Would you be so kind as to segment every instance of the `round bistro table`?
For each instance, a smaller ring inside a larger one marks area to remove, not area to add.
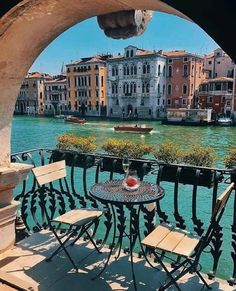
[[[141,207],[145,204],[156,202],[164,197],[164,189],[157,185],[142,181],[141,180],[139,188],[133,191],[129,191],[123,187],[123,180],[108,180],[110,181],[101,182],[93,185],[90,189],[90,195],[97,200],[108,205],[112,213],[114,229],[112,241],[109,254],[103,268],[95,278],[101,275],[106,268],[108,264],[115,247],[119,250],[116,259],[118,259],[121,252],[123,240],[124,237],[128,237],[130,248],[129,247],[132,276],[135,290],[137,290],[137,287],[135,277],[133,259],[133,251],[137,238],[138,238],[139,243],[142,253],[149,264],[151,265],[142,246],[141,241],[139,222]],[[123,207],[124,205],[129,211],[129,227],[127,232],[125,223],[126,219]],[[119,230],[119,234],[117,237],[117,228]],[[117,225],[117,220],[119,221],[119,225]]]

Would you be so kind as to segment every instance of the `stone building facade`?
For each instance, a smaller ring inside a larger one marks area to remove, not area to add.
[[[218,116],[222,114],[230,117],[233,110],[233,78],[221,77],[219,78],[209,79],[205,81],[200,85],[198,95],[198,101],[202,109],[203,108],[211,108],[213,109],[213,113],[217,114]]]
[[[103,56],[99,56],[99,55],[86,58],[82,58],[81,60],[66,65],[67,73],[68,97],[68,110],[74,114],[85,116],[97,116],[106,115],[106,70],[106,60],[110,55]]]
[[[41,115],[44,114],[44,85],[45,81],[48,81],[53,79],[50,75],[37,72],[31,72],[33,73],[28,73],[28,74],[25,78],[21,86],[20,91],[18,95],[17,100],[15,107],[15,112],[19,114],[26,114],[33,115],[37,114]]]
[[[45,90],[44,109],[44,113],[47,115],[60,115],[63,111],[67,111],[68,110],[67,91],[67,81],[66,76],[60,75],[62,76],[56,76],[53,80],[49,80],[45,81],[44,86],[45,84]]]
[[[134,117],[143,118],[157,118],[163,114],[165,107],[166,85],[165,79],[166,57],[162,55],[162,52],[148,51],[133,46],[129,46],[124,49],[124,54],[111,58],[107,60],[107,113],[108,117],[119,118],[130,118]]]
[[[164,54],[167,58],[167,67],[166,72],[167,76],[166,81],[166,97],[167,101],[166,106],[168,108],[194,108],[198,106],[196,99],[196,93],[201,83],[205,78],[204,67],[204,61],[203,57],[189,53],[185,51],[179,51],[178,50],[174,51],[164,52]]]
[[[224,77],[233,78],[234,70],[234,63],[232,59],[220,48],[216,48],[213,53],[204,56],[204,69],[206,73],[206,78],[211,79],[222,77]]]

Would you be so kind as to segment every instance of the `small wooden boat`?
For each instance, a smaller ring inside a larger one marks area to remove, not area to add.
[[[151,132],[153,128],[149,127],[146,127],[146,125],[139,125],[135,124],[137,125],[125,125],[115,126],[114,129],[116,131],[133,132],[143,133],[147,133]]]
[[[86,119],[74,116],[69,116],[64,119],[66,123],[67,122],[76,123],[82,124],[86,123]]]
[[[231,118],[223,117],[218,119],[218,124],[222,126],[228,126],[232,125],[232,119]]]

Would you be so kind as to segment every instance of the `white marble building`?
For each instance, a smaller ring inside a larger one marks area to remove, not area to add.
[[[162,51],[157,52],[140,49],[134,46],[129,46],[124,49],[124,55],[120,55],[107,60],[107,116],[117,118],[123,117],[154,118],[162,116],[165,110],[166,94],[166,57],[162,55]]]

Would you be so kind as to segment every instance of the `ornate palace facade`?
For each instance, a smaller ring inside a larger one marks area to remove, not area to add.
[[[165,76],[166,68],[166,58],[161,51],[157,52],[153,51],[147,51],[133,46],[129,46],[124,49],[124,54],[107,60],[107,116],[112,117],[123,118],[127,117],[150,118],[156,118],[162,115],[165,109],[166,95],[166,80]]]

